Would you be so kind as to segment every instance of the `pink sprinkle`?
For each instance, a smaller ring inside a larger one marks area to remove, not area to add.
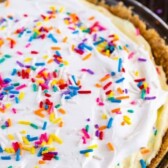
[[[148,86],[146,90],[147,94],[150,94],[150,88]]]
[[[100,102],[100,98],[96,98],[96,102],[99,103]]]
[[[16,86],[16,90],[20,90],[26,87],[26,85],[24,84],[22,85],[21,85],[17,87]]]
[[[23,55],[23,53],[19,51],[15,52],[19,55]]]
[[[90,136],[84,128],[81,130],[87,139],[91,138],[90,137]]]
[[[132,105],[136,105],[137,104],[136,101],[132,101],[131,103]]]
[[[140,31],[137,27],[136,29],[136,34],[137,36],[140,35]]]
[[[83,144],[86,144],[86,139],[87,138],[83,137],[82,136]]]
[[[133,52],[132,52],[128,55],[128,59],[134,58],[132,57],[136,54]]]
[[[24,47],[29,48],[31,44],[29,43]]]
[[[16,113],[16,109],[14,108],[12,108],[12,111],[15,115]]]
[[[103,102],[99,102],[98,105],[100,106],[104,106],[104,103]]]
[[[38,75],[40,75],[47,69],[45,68],[44,68],[38,72]]]

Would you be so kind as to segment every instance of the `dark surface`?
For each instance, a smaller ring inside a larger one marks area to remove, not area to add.
[[[168,0],[140,0],[138,1],[142,3],[153,11],[159,16],[166,22],[168,23]]]

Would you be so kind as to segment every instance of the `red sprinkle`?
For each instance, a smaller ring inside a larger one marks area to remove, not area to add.
[[[136,82],[144,82],[145,80],[145,78],[143,78],[134,80]]]
[[[38,54],[38,52],[36,51],[31,51],[31,54]]]
[[[102,130],[99,134],[99,139],[102,140],[104,139],[104,132]]]
[[[110,82],[106,84],[103,88],[105,91],[111,84],[112,86],[112,82]]]
[[[87,90],[89,91],[78,91],[79,94],[91,94],[91,91]]]

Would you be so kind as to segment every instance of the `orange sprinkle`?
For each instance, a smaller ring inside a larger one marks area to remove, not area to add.
[[[94,85],[98,88],[101,88],[102,86],[101,85],[97,83],[97,84]]]
[[[117,109],[113,109],[112,112],[113,113],[119,112],[120,110],[120,108],[115,108]]]
[[[64,37],[62,41],[65,43],[67,42],[68,38],[69,37]]]
[[[107,146],[110,151],[114,151],[114,146],[109,142],[108,141]]]
[[[110,75],[108,74],[106,75],[102,78],[101,77],[100,82],[103,82],[110,78]]]
[[[6,0],[5,3],[5,7],[9,7],[10,3],[9,0]]]
[[[9,127],[13,124],[12,123],[11,119],[9,119],[7,120]]]
[[[88,18],[88,20],[94,20],[96,18],[94,16],[90,16],[92,17]]]
[[[62,34],[61,33],[60,29],[56,29],[56,31],[58,34]]]
[[[63,127],[64,124],[62,120],[59,124],[59,127]]]
[[[53,50],[60,50],[61,48],[60,47],[56,47],[56,45],[54,48],[54,46],[50,48]]]
[[[0,48],[4,43],[4,42],[1,38],[0,41]]]
[[[93,55],[91,53],[87,54],[84,58],[82,58],[83,61],[84,59],[84,61],[88,59]]]
[[[64,109],[60,108],[59,110],[58,108],[58,112],[60,112],[62,114],[66,114],[66,111]]]
[[[121,124],[123,127],[125,124],[124,120]]]
[[[39,163],[40,164],[44,164],[47,163],[43,160],[39,160],[38,164]]]
[[[99,126],[99,130],[103,130],[107,128],[107,127],[108,126],[104,125],[100,127]]]
[[[78,87],[79,85],[80,87],[81,82],[79,79],[77,82]]]
[[[74,52],[75,46],[75,45],[72,45],[72,49]]]
[[[150,152],[150,150],[146,148],[142,148],[141,150],[141,154],[146,154]]]
[[[117,88],[117,92],[120,94],[124,93],[122,92],[124,91],[120,88]]]
[[[43,110],[45,109],[41,108],[33,112],[35,113],[35,114],[42,118],[44,118],[45,117],[43,113],[42,115],[42,111],[45,111]]]
[[[49,64],[53,62],[55,61],[52,59],[51,59],[46,62]]]
[[[119,96],[121,97],[116,97],[117,101],[118,100],[128,99],[130,97],[128,96]]]
[[[0,108],[0,112],[4,113],[5,111],[5,110]]]
[[[129,51],[126,46],[123,46],[123,48],[128,54],[129,52]]]

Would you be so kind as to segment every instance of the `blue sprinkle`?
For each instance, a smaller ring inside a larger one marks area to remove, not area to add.
[[[93,149],[89,149],[85,150],[81,150],[80,153],[80,154],[84,154],[88,153],[93,152]]]
[[[13,77],[17,72],[17,70],[15,69],[14,68],[11,74]]]
[[[120,58],[118,62],[118,72],[121,72],[122,64],[122,59]]]
[[[1,159],[4,160],[11,160],[11,156],[1,156]]]
[[[84,48],[89,49],[87,50],[92,51],[94,49],[92,47],[85,44],[84,43]]]
[[[14,89],[14,86],[8,86],[3,89],[6,91],[8,91]]]
[[[111,72],[111,76],[115,76],[117,74],[115,72]]]
[[[140,161],[141,167],[142,168],[146,168],[147,166],[146,167],[146,162],[145,161],[141,159]]]
[[[108,122],[107,127],[108,129],[112,127],[113,119],[112,117],[111,117]]]
[[[71,99],[71,96],[65,96],[65,98],[66,100]]]
[[[3,151],[2,147],[0,145],[0,153],[4,152]]]
[[[18,104],[19,102],[19,101],[18,97],[15,97],[15,103]]]
[[[80,88],[77,86],[69,86],[69,89],[75,90],[79,90]]]
[[[39,158],[42,154],[43,149],[44,150],[43,146],[42,149],[41,147],[37,155]]]
[[[48,36],[48,38],[49,38],[55,43],[57,43],[57,39],[50,33]]]
[[[20,161],[20,149],[18,149],[16,153],[16,161]]]
[[[42,128],[44,130],[46,130],[47,124],[47,122],[45,121]]]
[[[116,83],[120,83],[124,81],[125,80],[124,76],[123,78],[117,80]]]
[[[71,33],[73,34],[78,34],[80,32],[77,30],[73,32]]]
[[[4,79],[5,84],[6,83],[10,83],[12,80],[9,78],[5,78],[7,79]]]
[[[10,94],[19,94],[19,91],[9,91]]]
[[[75,84],[77,85],[77,83],[74,75],[72,75],[72,78]]]
[[[121,103],[121,100],[119,100],[112,98],[108,98],[109,101],[113,103]]]
[[[45,66],[45,63],[43,62],[39,63],[35,63],[35,66]]]

